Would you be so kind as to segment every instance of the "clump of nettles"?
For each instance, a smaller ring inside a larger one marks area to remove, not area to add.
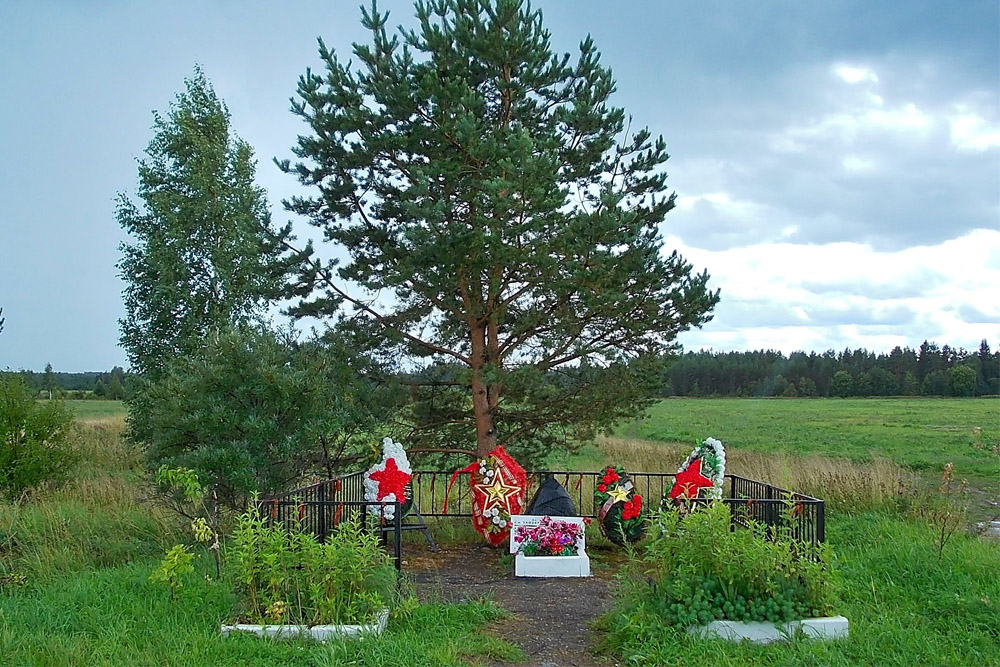
[[[804,544],[794,539],[789,526],[793,525],[794,504],[786,509],[786,527],[777,529],[769,538],[763,526],[751,523],[749,528],[731,531],[729,509],[720,501],[682,516],[676,507],[665,507],[652,517],[653,535],[647,542],[644,553],[623,569],[616,613],[624,624],[637,614],[652,613],[661,622],[681,628],[725,619],[747,622],[780,622],[831,614],[836,604],[836,578],[831,568],[828,548],[824,545]]]

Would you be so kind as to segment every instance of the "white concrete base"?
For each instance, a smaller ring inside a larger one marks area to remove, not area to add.
[[[849,620],[842,616],[791,621],[779,624],[755,622],[746,623],[737,621],[725,620],[714,621],[704,626],[692,626],[687,629],[689,634],[706,638],[716,638],[734,641],[749,641],[753,643],[768,643],[794,637],[799,631],[808,638],[823,639],[847,638],[849,631]]]
[[[319,625],[315,626],[295,625],[266,625],[244,624],[222,625],[222,634],[226,636],[233,633],[243,632],[276,639],[298,637],[304,637],[322,641],[327,639],[344,638],[356,638],[367,635],[374,636],[381,635],[387,625],[389,610],[385,609],[379,613],[375,623],[366,625]]]
[[[522,553],[517,553],[515,557],[515,577],[587,577],[591,576],[589,557],[584,552],[577,556],[526,556]]]

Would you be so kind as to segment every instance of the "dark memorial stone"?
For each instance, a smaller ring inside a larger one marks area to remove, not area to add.
[[[569,517],[578,516],[570,494],[554,477],[549,476],[539,488],[526,511],[526,515]]]

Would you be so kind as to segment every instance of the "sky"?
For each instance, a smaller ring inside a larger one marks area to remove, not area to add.
[[[992,1],[729,2],[537,0],[557,51],[572,52],[589,33],[618,80],[614,102],[667,141],[669,183],[679,202],[662,227],[665,251],[677,249],[722,292],[712,322],[679,338],[685,349],[815,351],[850,348],[887,351],[896,345],[916,347],[925,339],[975,349],[983,338],[1000,347],[1000,5]],[[136,190],[137,162],[152,136],[152,110],[166,110],[197,62],[227,105],[236,132],[253,146],[258,158],[258,183],[267,189],[275,223],[290,219],[279,203],[300,187],[272,164],[272,157],[286,158],[304,124],[287,110],[299,76],[309,67],[319,68],[316,37],[346,56],[353,41],[365,40],[356,1],[179,0],[167,3],[114,0],[0,0],[0,25],[6,26],[0,61],[0,302],[7,325],[0,335],[0,368],[71,371],[104,370],[127,362],[117,343],[123,284],[116,268],[124,235],[114,218],[115,196]],[[390,23],[413,26],[412,2],[379,2],[391,12]],[[312,231],[298,220],[300,236]]]

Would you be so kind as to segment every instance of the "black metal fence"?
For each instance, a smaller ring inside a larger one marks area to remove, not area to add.
[[[402,505],[398,502],[372,502],[364,500],[360,472],[340,478],[320,482],[258,502],[258,508],[262,516],[275,523],[294,523],[321,541],[325,541],[335,528],[344,522],[351,522],[361,525],[364,529],[377,533],[386,545],[390,542],[396,570],[401,570],[402,560]],[[381,511],[372,511],[372,507],[394,507],[392,520],[380,519]]]
[[[731,474],[725,476],[722,502],[729,506],[732,528],[761,525],[768,536],[776,535],[779,530],[787,531],[796,540],[815,547],[825,541],[825,505],[823,500],[783,489],[767,483]],[[372,503],[365,500],[362,473],[358,472],[291,491],[273,499],[261,501],[262,511],[271,512],[272,520],[285,521],[295,518],[322,541],[336,525],[345,520],[365,522],[369,506],[389,503]],[[468,475],[458,475],[448,497],[447,508],[444,501],[451,473],[439,471],[414,471],[411,484],[414,506],[423,517],[472,517],[472,501]],[[593,494],[604,472],[541,471],[528,473],[528,499],[547,476],[554,476],[574,498],[579,516],[597,517]],[[636,492],[642,495],[648,505],[656,504],[668,494],[674,483],[675,473],[652,473],[630,472],[629,477]],[[397,569],[401,566],[401,532],[413,526],[405,526],[397,502],[393,520],[378,522],[369,528],[380,533],[387,543],[391,532],[392,547]],[[693,504],[710,502],[706,499],[692,499]]]
[[[725,475],[722,502],[729,506],[734,526],[747,526],[753,521],[766,527],[769,535],[780,528],[788,528],[795,539],[815,545],[825,541],[825,505],[823,500],[791,491],[763,482],[736,475]],[[424,517],[437,516],[471,517],[471,493],[468,476],[459,475],[450,493],[446,511],[444,505],[444,492],[451,474],[434,471],[414,471],[413,476],[414,502]],[[554,476],[573,497],[579,516],[597,517],[597,510],[594,506],[594,493],[604,472],[553,471],[529,472],[528,498],[534,489],[549,476]],[[674,483],[675,473],[654,473],[630,472],[628,475],[636,492],[644,497],[647,503],[657,503],[668,494]],[[699,498],[695,503],[708,502]]]

